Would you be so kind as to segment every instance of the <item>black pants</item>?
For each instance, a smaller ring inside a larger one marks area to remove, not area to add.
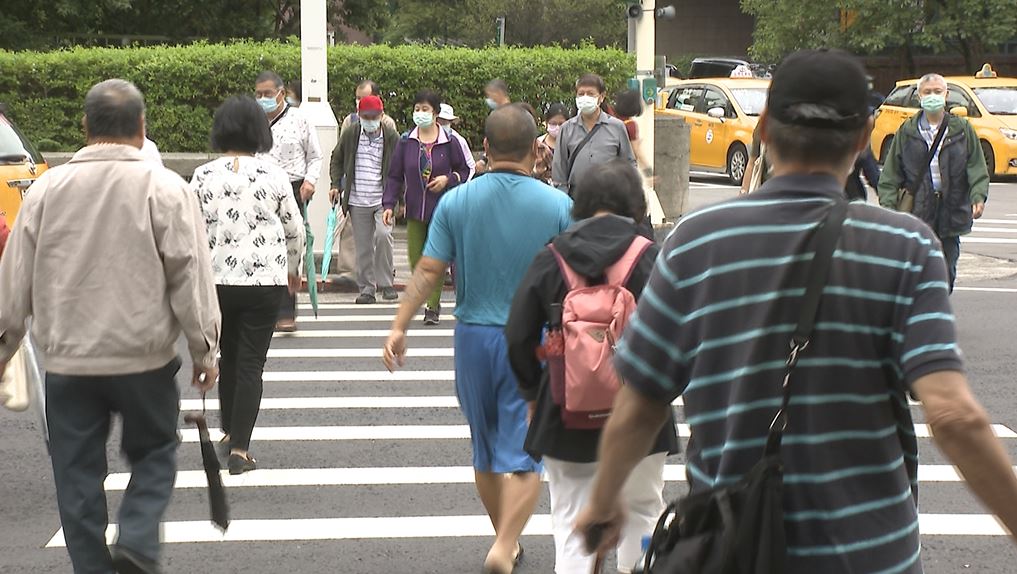
[[[245,450],[249,449],[251,436],[260,410],[260,404],[263,392],[263,371],[279,311],[279,302],[283,292],[289,291],[284,286],[228,286],[218,285],[217,290],[222,319],[220,374],[218,389],[223,433],[230,435],[230,447]]]
[[[294,320],[297,315],[297,299],[295,294],[290,294],[288,289],[284,289],[281,297],[281,301],[279,313],[279,319]],[[300,189],[304,182],[302,179],[291,183],[296,201],[301,211],[302,215],[307,215],[304,211],[305,205],[301,198]],[[307,220],[304,225],[308,225]]]
[[[943,250],[944,258],[946,262],[948,272],[949,288],[951,293],[953,292],[957,274],[957,269],[960,252],[960,236],[949,237],[941,238]]]
[[[154,371],[118,376],[77,376],[46,373],[46,407],[56,491],[63,533],[75,574],[111,574],[113,569],[105,538],[108,516],[104,486],[107,470],[106,448],[112,413],[120,413],[122,420],[122,449],[131,467],[131,478],[119,508],[119,532],[117,544],[152,560],[158,560],[160,544],[159,525],[172,494],[176,472],[177,428],[180,395],[175,378],[181,364],[178,358]]]

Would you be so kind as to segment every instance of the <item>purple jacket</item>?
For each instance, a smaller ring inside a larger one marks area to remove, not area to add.
[[[439,135],[432,151],[432,178],[443,175],[448,176],[449,180],[446,189],[440,193],[428,192],[420,172],[420,143],[418,137],[418,129],[414,128],[407,136],[400,139],[392,158],[384,190],[383,205],[385,209],[394,209],[405,189],[406,218],[425,222],[429,222],[440,197],[446,192],[468,180],[470,171],[460,146],[455,140],[451,140],[444,129],[439,129]]]

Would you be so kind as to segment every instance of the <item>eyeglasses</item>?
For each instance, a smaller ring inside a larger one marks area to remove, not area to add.
[[[266,91],[264,90],[260,91],[256,90],[255,95],[256,98],[274,98],[278,96],[282,91],[282,89],[275,89]]]

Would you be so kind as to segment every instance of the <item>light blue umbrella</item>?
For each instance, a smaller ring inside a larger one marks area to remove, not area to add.
[[[331,261],[335,234],[335,230],[337,226],[338,214],[340,207],[338,203],[335,203],[327,216],[327,221],[326,234],[324,242],[324,250],[321,275],[323,281],[327,280]]]
[[[305,203],[303,211],[306,235],[305,268],[308,287],[308,291],[311,303],[315,316],[318,317],[317,282],[317,274],[315,269],[314,252],[314,237],[307,216],[307,208]]]

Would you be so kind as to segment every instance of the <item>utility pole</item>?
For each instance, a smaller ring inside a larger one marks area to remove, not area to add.
[[[330,207],[327,196],[330,185],[329,163],[328,159],[338,140],[338,121],[328,101],[327,38],[327,16],[325,0],[301,0],[300,8],[301,28],[301,79],[303,100],[300,109],[316,131],[323,156],[323,168],[316,185],[317,200],[308,204],[308,217],[317,244],[322,245],[326,227],[326,220]]]

